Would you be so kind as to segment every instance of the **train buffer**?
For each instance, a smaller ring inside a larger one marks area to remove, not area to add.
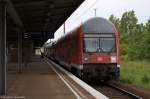
[[[45,58],[46,59],[41,59],[41,58],[37,56],[32,59],[32,62],[28,63],[28,65],[27,67],[23,67],[22,73],[16,73],[14,69],[15,64],[8,64],[10,68],[8,69],[7,80],[7,95],[5,96],[0,96],[0,97],[5,99],[9,98],[18,99],[99,99],[108,99],[108,98],[91,87],[76,77],[70,73],[65,71],[64,69],[56,67],[59,66],[53,62],[52,61]]]

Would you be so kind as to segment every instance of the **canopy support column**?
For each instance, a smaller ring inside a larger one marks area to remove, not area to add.
[[[5,95],[6,93],[6,62],[7,64],[6,59],[6,3],[2,0],[0,0],[0,95]]]

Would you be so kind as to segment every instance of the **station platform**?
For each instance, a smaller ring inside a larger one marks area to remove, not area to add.
[[[50,61],[48,62],[44,59],[42,59],[38,56],[37,56],[33,58],[32,62],[28,63],[29,64],[25,67],[23,67],[22,73],[16,73],[14,69],[18,69],[15,66],[18,64],[12,63],[8,64],[10,68],[9,67],[7,78],[7,96],[10,97],[15,97],[19,99],[95,99],[95,97],[85,90],[85,89],[75,82],[65,74],[59,70],[56,70],[56,69]],[[104,98],[98,97],[101,99],[106,99],[108,98]]]

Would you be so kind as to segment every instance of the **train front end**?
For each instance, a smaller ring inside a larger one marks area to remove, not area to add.
[[[90,20],[83,24],[83,79],[87,81],[90,80],[100,80],[105,81],[119,78],[119,66],[120,68],[119,61],[119,56],[118,37],[118,33],[115,28],[113,24],[107,20],[102,18],[94,18]]]

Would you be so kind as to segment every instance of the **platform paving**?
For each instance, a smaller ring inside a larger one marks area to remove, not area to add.
[[[8,64],[10,68],[9,67],[7,78],[7,96],[14,97],[20,97],[20,99],[24,99],[22,98],[29,99],[76,99],[76,97],[75,96],[65,84],[53,70],[39,57],[34,57],[32,61],[26,66],[28,67],[23,67],[23,72],[19,74],[14,70],[17,70],[16,64],[14,63],[10,63]]]

